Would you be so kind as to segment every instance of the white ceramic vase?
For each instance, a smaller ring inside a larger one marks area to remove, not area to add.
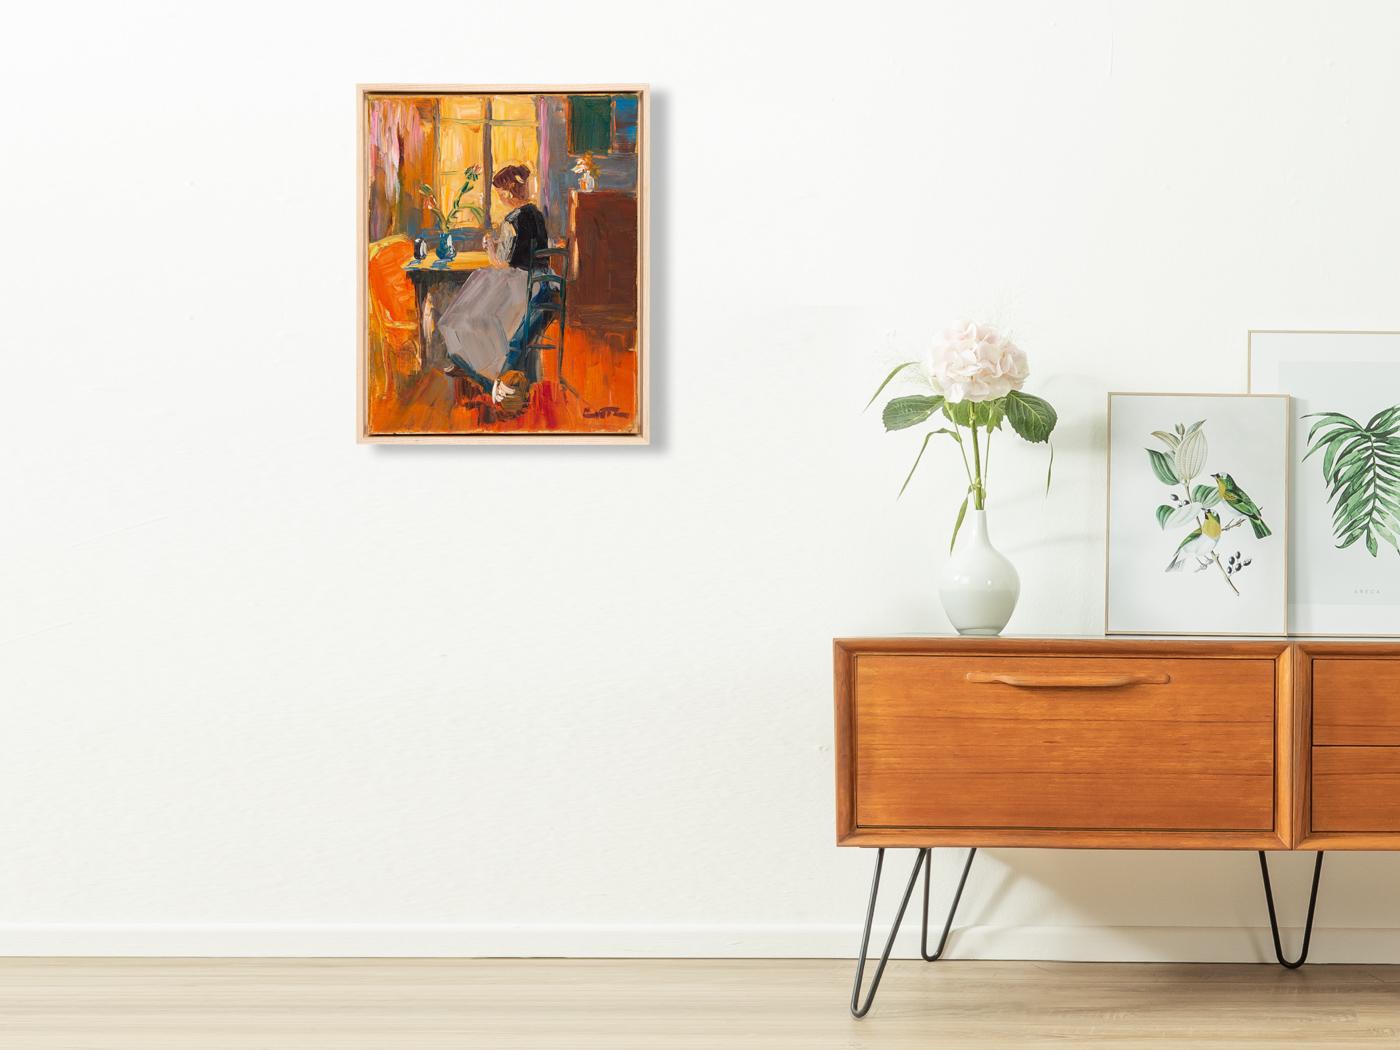
[[[969,510],[953,553],[939,576],[939,594],[947,616],[958,633],[964,635],[994,636],[1000,634],[1012,615],[1019,597],[1020,583],[1018,574],[1012,563],[993,546],[989,538],[985,510]]]

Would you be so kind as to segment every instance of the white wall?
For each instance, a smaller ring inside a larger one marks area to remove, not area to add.
[[[1105,390],[1243,390],[1247,327],[1400,328],[1396,6],[1383,3],[974,3],[895,7],[593,3],[442,5],[28,5],[10,14],[3,48],[5,303],[0,609],[0,952],[851,953],[872,857],[833,847],[830,639],[838,634],[947,630],[932,586],[959,494],[945,449],[900,503],[894,499],[919,437],[885,434],[863,403],[890,363],[921,351],[942,322],[965,313],[1009,324],[1032,359],[1032,385],[1062,412],[1054,491],[1042,499],[1042,451],[1003,447],[992,501],[995,537],[1021,569],[1025,590],[1013,631],[1096,634],[1102,627]],[[367,82],[590,82],[649,80],[655,87],[654,444],[649,448],[372,448],[353,443],[355,253],[353,84]],[[1263,910],[1253,855],[994,851],[973,873],[955,951],[966,956],[1261,958]],[[1327,865],[1314,957],[1400,960],[1400,857],[1337,854]],[[1300,919],[1308,858],[1278,859],[1284,920]],[[946,891],[959,861],[950,851],[936,866]],[[533,49],[517,45],[547,5]]]

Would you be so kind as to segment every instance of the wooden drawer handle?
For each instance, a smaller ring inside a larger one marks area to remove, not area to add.
[[[1025,674],[978,672],[968,672],[965,677],[966,682],[977,684],[1001,684],[1024,688],[1114,688],[1136,685],[1171,683],[1171,675],[1163,673],[1102,674],[1082,673],[1054,674]]]

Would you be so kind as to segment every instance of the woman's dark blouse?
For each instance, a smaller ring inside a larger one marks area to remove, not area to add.
[[[513,225],[516,234],[509,261],[509,267],[528,271],[542,264],[535,262],[534,253],[550,246],[543,213],[532,203],[528,203],[506,215],[504,221]]]

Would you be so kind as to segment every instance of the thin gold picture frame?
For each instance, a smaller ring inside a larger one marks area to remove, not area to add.
[[[361,84],[356,85],[357,170],[356,215],[357,240],[356,269],[357,342],[356,347],[356,442],[363,444],[531,445],[648,445],[652,434],[650,386],[651,313],[650,309],[651,91],[649,84]],[[467,433],[386,434],[371,432],[368,420],[368,356],[369,352],[368,293],[368,226],[366,222],[369,180],[366,140],[369,96],[389,94],[592,94],[636,93],[639,97],[637,142],[639,211],[638,217],[637,418],[635,430],[624,433]]]
[[[1170,631],[1137,631],[1111,630],[1109,616],[1112,491],[1112,410],[1114,397],[1271,398],[1291,402],[1290,395],[1272,393],[1266,394],[1207,392],[1152,391],[1109,391],[1106,396],[1106,420],[1105,443],[1106,481],[1104,563],[1104,632],[1105,636],[1164,637],[1279,637],[1287,633],[1290,587],[1289,577],[1290,559],[1286,554],[1283,560],[1282,617],[1284,631],[1248,632]],[[1283,500],[1286,508],[1291,506],[1291,472],[1288,468],[1291,458],[1292,425],[1291,405],[1285,403],[1283,440],[1284,446]],[[1283,519],[1285,550],[1290,538],[1291,532],[1286,513]]]

